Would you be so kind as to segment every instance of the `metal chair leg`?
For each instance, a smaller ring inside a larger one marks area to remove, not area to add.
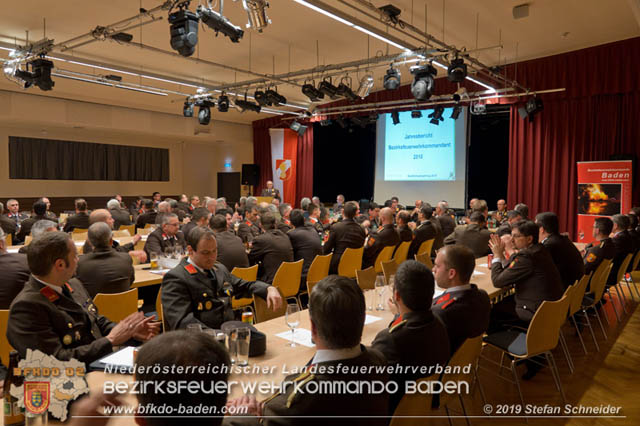
[[[505,355],[505,352],[502,352],[500,361],[500,365],[499,376],[503,375],[502,374],[503,367],[503,363]]]
[[[564,404],[565,402],[566,404],[566,399],[562,385],[559,373],[552,353],[548,351],[548,357],[550,358],[551,362],[551,367],[555,372],[556,377],[557,379],[558,385],[561,395]]]
[[[474,371],[475,379],[475,380],[477,384],[480,391],[481,397],[482,397],[483,405],[486,405],[487,402],[483,387],[480,381],[478,374],[478,367],[477,365]]]
[[[617,295],[619,300],[620,300],[622,308],[624,313],[628,313],[626,307],[627,302],[626,295],[625,295],[621,284],[617,283],[615,286]]]
[[[606,316],[606,311],[604,309],[604,304],[603,306],[602,301],[601,301],[599,302],[598,303],[598,307],[603,310],[603,316],[604,316],[606,321],[609,327],[611,325],[607,315]]]
[[[584,341],[582,337],[581,332],[576,321],[574,316],[572,316],[570,317],[573,323],[575,328],[581,344],[583,348],[583,350],[586,356],[588,354]]]
[[[460,404],[463,412],[463,414],[465,417],[466,422],[468,426],[471,426],[471,423],[465,407],[462,395],[459,393],[458,395]]]
[[[605,339],[606,341],[608,338],[608,337],[604,329],[603,325],[601,321],[600,316],[597,310],[596,311],[596,318],[597,318]]]
[[[633,294],[633,292],[629,281],[626,277],[626,275],[625,274],[624,281],[624,282],[627,286],[628,287],[630,296],[632,301],[635,302],[635,297]]]
[[[573,361],[571,356],[562,329],[560,329],[559,338],[560,343],[562,348],[569,367],[570,373],[571,374],[573,374],[574,370],[574,366]]]
[[[551,362],[549,356],[548,357],[549,352],[546,352],[544,353],[546,361],[550,371],[551,371],[552,377],[554,381],[555,386],[558,391],[560,391],[560,388],[558,382],[558,378],[556,375],[554,370],[553,370]]]
[[[450,426],[453,426],[452,419],[451,421],[449,410],[447,406],[445,406],[445,411],[447,415],[448,422]]]
[[[525,404],[519,381],[518,375],[517,374],[515,360],[511,360],[511,369],[514,379],[520,398],[522,406],[524,408]],[[525,417],[525,422],[528,423],[528,419],[529,418]]]
[[[591,325],[590,319],[589,319],[588,315],[584,309],[583,312],[585,316],[589,330],[593,340],[594,344],[596,348],[597,352],[599,352],[599,346],[596,339],[595,334]]]
[[[606,292],[608,294],[609,298],[609,300],[613,308],[618,324],[619,326],[620,322],[620,317],[619,315],[616,307],[611,294],[610,289],[607,289]]]

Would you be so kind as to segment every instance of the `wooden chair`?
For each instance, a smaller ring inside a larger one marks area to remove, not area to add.
[[[14,350],[10,344],[6,335],[9,315],[9,310],[0,310],[0,358],[2,362],[5,366],[9,366],[9,356],[10,352]]]
[[[78,242],[82,241],[86,241],[88,237],[88,232],[87,234],[86,229],[84,233],[79,233],[73,232],[71,235],[73,241],[78,241]]]
[[[135,233],[135,224],[131,224],[133,225],[120,225],[119,229],[117,230],[121,231],[126,230],[129,232],[129,236],[133,236]]]
[[[623,279],[626,270],[631,260],[632,255],[628,254],[620,265],[616,274],[616,280],[614,284],[610,285],[605,285],[605,291],[609,297],[610,301],[619,324],[621,319],[616,306],[613,302],[612,295],[610,290],[613,286],[616,290],[616,294],[619,301],[622,307],[624,312],[626,312],[626,304],[624,301],[625,296],[621,289],[620,281]]]
[[[255,324],[267,321],[271,319],[280,317],[284,316],[286,312],[287,306],[286,300],[283,300],[281,307],[277,311],[273,311],[273,310],[267,307],[267,301],[259,297],[257,297],[254,293],[253,298],[253,302],[255,309]]]
[[[5,247],[8,247],[12,245],[12,235],[10,234],[6,234],[5,239]]]
[[[394,277],[398,268],[398,264],[392,259],[390,261],[381,263],[382,269],[386,285],[390,285],[391,284],[390,280],[393,275]]]
[[[587,285],[591,279],[593,273],[584,275],[574,286],[575,288],[571,298],[569,308],[568,317],[572,322],[575,327],[578,336],[581,344],[583,348],[585,355],[588,353],[580,330],[576,321],[575,316],[581,310],[582,304],[585,294]],[[588,316],[586,321],[589,321]]]
[[[362,265],[362,258],[364,250],[364,246],[356,249],[351,248],[347,248],[340,259],[338,267],[338,275],[339,275],[351,278],[356,278],[356,270],[361,269]]]
[[[371,290],[375,290],[375,283],[377,278],[377,274],[372,266],[368,268],[363,270],[356,270],[356,279],[358,284],[362,291]]]
[[[246,281],[254,281],[257,279],[257,275],[259,266],[255,264],[254,266],[245,268],[234,267],[231,274],[237,277]],[[252,298],[240,298],[236,299],[235,297],[231,299],[233,309],[240,309],[246,307],[251,307],[253,300]]]
[[[73,234],[78,234],[87,233],[88,231],[88,229],[82,228],[74,228],[72,231]]]
[[[282,262],[274,278],[272,285],[279,289],[284,299],[294,298],[299,307],[301,305],[297,296],[300,286],[303,263],[303,258],[295,262]]]
[[[112,294],[106,294],[98,293],[93,299],[94,303],[98,309],[99,313],[114,322],[118,322],[138,310],[138,289],[136,288],[124,292]]]
[[[127,229],[123,229],[125,230],[120,230],[112,231],[112,238],[119,238],[126,237],[130,237],[131,235]]]
[[[306,279],[307,294],[311,294],[311,290],[315,284],[324,278],[328,276],[329,272],[330,264],[333,253],[329,253],[328,255],[316,255],[309,268]]]
[[[417,253],[418,254],[428,253],[430,257],[432,250],[433,244],[435,240],[436,239],[431,239],[423,242],[420,246]]]
[[[156,319],[161,322],[162,328],[163,333],[165,329],[165,323],[163,313],[162,298],[161,300],[162,289],[160,285],[157,296],[156,301],[156,314],[157,318]]]
[[[420,254],[416,254],[415,256],[415,260],[427,266],[430,270],[433,268],[433,264],[431,258],[430,253],[424,253]]]
[[[385,246],[380,252],[376,258],[374,264],[374,268],[378,274],[383,274],[381,262],[389,262],[392,258],[395,248],[395,246]]]
[[[625,274],[625,280],[631,292],[630,282],[634,284],[634,287],[640,299],[640,292],[638,289],[637,285],[640,280],[640,271],[637,270],[640,263],[640,250],[639,250],[631,264],[631,266],[629,274]]]
[[[32,240],[32,236],[31,235],[27,235],[25,238],[25,240],[24,245],[26,246],[30,244]]]
[[[395,410],[390,422],[390,426],[425,426],[425,417],[429,417],[433,415],[432,406],[433,395],[426,392],[416,392],[414,393],[405,393]],[[418,387],[425,386],[426,389],[428,385],[421,385],[422,382],[438,381],[438,375],[434,374],[428,377],[420,379],[416,381]]]
[[[410,247],[411,241],[404,241],[406,242],[401,242],[399,246],[397,247],[393,257],[398,266],[407,259],[408,253]]]
[[[157,225],[148,223],[146,225],[145,223],[144,229],[151,229],[152,231],[156,229]]]
[[[599,351],[599,347],[588,316],[588,310],[592,308],[598,321],[605,340],[607,339],[607,335],[601,320],[596,306],[601,305],[601,301],[606,283],[608,277],[612,268],[612,263],[610,259],[603,259],[603,260],[594,273],[590,283],[590,294],[583,297],[581,309],[583,314],[587,321],[586,323],[588,327],[597,350]],[[608,323],[608,319],[605,312],[603,314]]]

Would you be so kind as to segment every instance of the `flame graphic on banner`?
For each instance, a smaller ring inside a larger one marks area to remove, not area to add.
[[[607,200],[609,199],[608,195],[604,192],[599,184],[592,184],[585,188],[588,195],[589,200],[595,200],[593,201],[600,200]]]

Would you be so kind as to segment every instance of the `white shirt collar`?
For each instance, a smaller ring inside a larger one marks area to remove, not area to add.
[[[317,350],[311,363],[314,364],[333,361],[349,359],[355,358],[361,354],[362,350],[359,344],[351,348],[341,349],[329,349]]]
[[[34,279],[42,284],[51,288],[59,294],[62,294],[62,288],[58,286],[51,284],[50,284],[39,279],[34,275],[32,275]]]
[[[548,235],[547,237],[543,239],[540,243],[540,244],[544,244],[544,243],[549,237]]]
[[[197,265],[190,257],[187,257],[187,261],[192,265],[200,272],[204,274],[206,274],[205,270]]]
[[[465,284],[467,285],[462,285],[448,288],[442,293],[448,293],[456,291],[464,291],[472,289],[471,284]]]

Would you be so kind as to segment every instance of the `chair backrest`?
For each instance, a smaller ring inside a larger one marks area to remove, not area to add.
[[[427,392],[416,392],[412,393],[405,393],[395,410],[389,426],[421,426],[425,425],[425,417],[432,416],[433,412],[431,410],[433,395]],[[438,380],[438,373],[431,376],[417,380],[416,385],[420,388],[428,389],[430,385],[421,385],[422,382],[428,382]]]
[[[400,243],[395,252],[394,259],[398,266],[399,265],[407,259],[408,253],[410,247],[411,241],[406,241]]]
[[[616,284],[618,284],[623,278],[633,257],[633,253],[629,253],[625,258],[620,266],[620,267],[617,272],[617,279]]]
[[[129,225],[120,225],[119,229],[117,230],[121,231],[126,230],[129,232],[129,236],[131,236],[135,234],[135,225],[133,224]]]
[[[287,307],[286,301],[284,300],[279,310],[274,311],[267,307],[267,301],[259,297],[254,294],[253,297],[253,301],[255,309],[255,324],[267,321],[271,319],[281,317],[285,315]]]
[[[107,294],[100,293],[95,296],[93,300],[95,305],[98,309],[99,313],[114,322],[118,322],[138,310],[138,288],[134,288],[121,293]]]
[[[637,270],[638,266],[640,263],[640,251],[639,249],[631,263],[631,271],[633,271]]]
[[[74,228],[72,231],[73,234],[78,234],[87,233],[88,231],[88,229],[84,228]]]
[[[25,238],[25,240],[24,245],[26,246],[30,244],[32,240],[32,236],[31,235],[27,235]]]
[[[457,369],[452,369],[452,373],[443,375],[440,379],[441,383],[456,382],[469,382],[473,376],[463,373],[463,367],[470,365],[472,369],[475,369],[477,363],[482,349],[482,335],[466,339],[451,357],[447,365],[451,367],[460,367],[460,372],[453,372]],[[446,406],[448,401],[457,394],[440,393],[439,406]],[[469,383],[469,390],[471,387],[471,383]]]
[[[531,321],[527,332],[526,339],[527,355],[534,355],[549,351],[557,346],[559,335],[561,325],[566,321],[568,309],[570,301],[568,295],[565,293],[562,298],[556,301],[544,301],[538,308]]]
[[[380,252],[376,258],[374,265],[375,270],[379,274],[383,273],[382,268],[382,262],[387,262],[391,260],[396,246],[385,246]]]
[[[364,247],[354,249],[352,248],[347,248],[340,258],[338,269],[338,275],[345,276],[351,278],[355,278],[356,274],[356,270],[361,269],[362,265],[362,258],[364,250]]]
[[[9,354],[13,349],[10,344],[6,335],[9,314],[9,310],[0,310],[0,358],[2,362],[5,366],[9,366]]]
[[[161,297],[162,290],[160,285],[158,292],[156,300],[156,314],[157,318],[156,319],[162,323],[162,329],[164,332],[165,328],[165,323],[163,313],[163,309]]]
[[[601,263],[596,270],[593,275],[592,279],[590,283],[590,292],[594,292],[594,303],[598,303],[601,299],[603,294],[607,279],[610,274],[613,264],[611,259],[603,259]]]
[[[415,256],[415,260],[427,266],[430,270],[433,268],[433,264],[431,258],[430,253],[426,252],[428,253],[416,254]]]
[[[303,258],[295,262],[282,262],[275,275],[272,285],[280,290],[284,298],[295,297],[297,294],[300,286],[301,276],[303,265]]]
[[[76,233],[74,228],[74,232],[71,235],[73,241],[78,241],[78,242],[82,241],[86,241],[88,238],[88,234],[86,230],[85,229],[83,233]]]
[[[12,235],[10,234],[6,234],[5,239],[5,247],[11,246],[12,244]]]
[[[436,239],[431,239],[423,242],[420,246],[417,253],[418,254],[428,253],[430,255],[432,251],[432,247],[435,240]]]
[[[307,283],[315,283],[319,281],[328,276],[330,264],[333,253],[330,253],[326,255],[316,255],[308,270],[306,281],[307,279]]]
[[[117,230],[112,232],[112,236],[113,238],[130,237],[131,235],[127,229],[123,229],[125,230]]]
[[[255,281],[257,277],[259,265],[255,265],[250,267],[244,268],[238,267],[234,267],[231,274],[237,277],[246,281]],[[253,302],[253,298],[235,298],[235,297],[231,299],[232,305],[232,309],[238,309],[249,305]]]
[[[148,223],[146,225],[145,223],[144,229],[155,229],[157,225]]]
[[[390,285],[390,280],[391,276],[395,276],[396,272],[398,268],[398,264],[392,259],[391,261],[385,262],[382,263],[382,269],[386,285]]]
[[[584,275],[574,286],[574,291],[570,301],[569,316],[573,316],[581,308],[583,299],[585,294],[587,285],[591,279],[593,273],[589,273]]]
[[[356,279],[358,284],[362,291],[369,290],[374,290],[377,274],[372,266],[368,268],[363,270],[356,270]]]

